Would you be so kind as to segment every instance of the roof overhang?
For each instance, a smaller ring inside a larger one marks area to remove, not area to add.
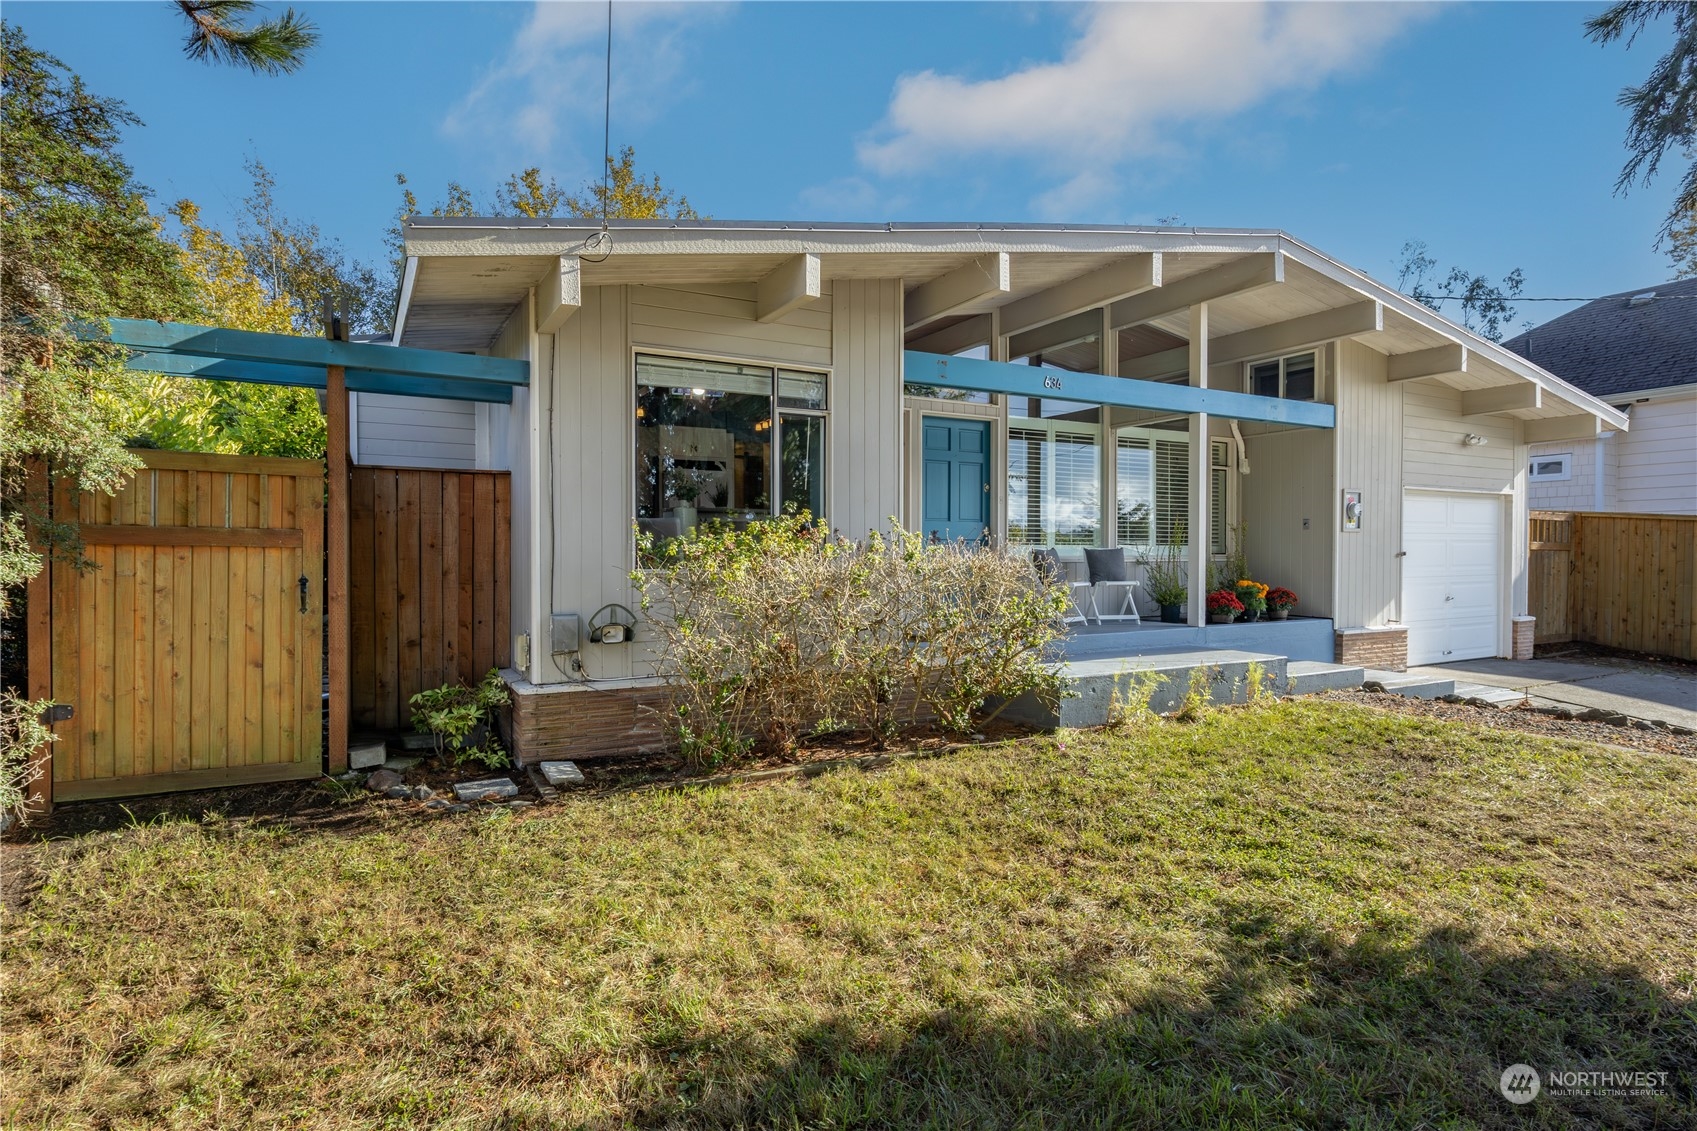
[[[406,225],[407,270],[396,341],[439,349],[486,349],[535,287],[540,332],[556,331],[573,313],[584,288],[613,285],[683,286],[707,283],[746,286],[764,316],[777,317],[847,279],[900,278],[911,303],[907,346],[942,354],[951,337],[1011,317],[1019,330],[1040,335],[1096,307],[1110,311],[1113,325],[1147,325],[1157,338],[1187,339],[1189,305],[1208,301],[1212,358],[1253,358],[1255,349],[1287,349],[1295,343],[1350,337],[1388,356],[1393,379],[1437,382],[1460,390],[1473,410],[1531,421],[1585,415],[1607,431],[1627,428],[1627,415],[1420,303],[1278,230],[1036,225],[920,224],[824,224],[652,220],[600,221],[413,217]],[[1168,350],[1128,359],[1122,375],[1157,376]]]

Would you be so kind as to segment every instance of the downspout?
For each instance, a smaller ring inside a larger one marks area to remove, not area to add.
[[[1251,470],[1247,455],[1245,440],[1240,430],[1238,420],[1234,418],[1230,420],[1230,429],[1236,444],[1238,460],[1238,469],[1239,473],[1246,476],[1250,474]]]

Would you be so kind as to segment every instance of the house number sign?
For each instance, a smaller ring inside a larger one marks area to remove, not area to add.
[[[1044,389],[1048,390],[1059,391],[1062,389],[1062,380],[1060,376],[1051,374],[1044,374],[1042,384]]]

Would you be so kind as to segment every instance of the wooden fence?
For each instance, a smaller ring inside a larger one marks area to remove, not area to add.
[[[351,645],[351,721],[356,729],[388,730],[408,728],[412,694],[455,681],[476,682],[491,668],[510,664],[511,484],[508,472],[427,470],[360,466],[351,469],[350,623]]]
[[[53,725],[58,741],[43,749],[52,766],[44,801],[120,796],[316,776],[321,770],[324,472],[318,461],[137,451],[145,466],[114,495],[72,492],[65,481],[55,483],[51,510],[56,521],[78,522],[89,568],[57,560],[30,584],[30,694],[65,705],[72,714]]]
[[[1697,516],[1645,515],[1537,511],[1530,516],[1529,611],[1536,619],[1536,643],[1576,641],[1697,661]]]

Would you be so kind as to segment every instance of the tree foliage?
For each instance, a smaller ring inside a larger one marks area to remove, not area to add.
[[[1455,266],[1444,272],[1424,241],[1415,240],[1404,243],[1398,276],[1398,289],[1435,311],[1445,313],[1445,302],[1458,302],[1462,326],[1493,341],[1501,341],[1505,327],[1510,327],[1517,313],[1512,302],[1523,292],[1525,279],[1521,268],[1515,268],[1494,285],[1483,275]]]
[[[291,324],[296,333],[311,334],[321,333],[321,308],[324,297],[349,304],[351,330],[359,334],[387,331],[393,314],[392,290],[378,270],[347,255],[338,242],[326,237],[317,225],[284,215],[275,199],[276,179],[257,157],[244,163],[253,183],[237,224],[238,244],[248,266],[270,300],[287,302],[291,309]]]
[[[1666,15],[1673,18],[1674,43],[1655,64],[1644,84],[1624,89],[1616,101],[1631,112],[1626,142],[1630,155],[1617,180],[1616,193],[1625,193],[1634,183],[1649,184],[1671,149],[1681,152],[1692,162],[1683,178],[1661,235],[1668,240],[1683,221],[1688,227],[1697,211],[1697,5],[1685,0],[1623,0],[1586,22],[1586,35],[1601,45],[1624,39],[1628,48],[1652,22]]]
[[[685,197],[665,187],[657,173],[645,178],[635,169],[634,147],[626,146],[620,150],[617,158],[607,158],[607,182],[588,182],[579,193],[565,196],[563,202],[569,215],[637,219],[659,218],[701,219]]]
[[[1673,270],[1673,278],[1680,279],[1697,277],[1697,202],[1693,202],[1692,206],[1672,221],[1667,237],[1668,254]]]
[[[245,67],[256,72],[271,74],[295,72],[304,62],[305,55],[317,42],[318,34],[314,24],[290,8],[278,19],[249,24],[243,19],[257,7],[253,0],[174,0],[191,27],[183,47],[185,54],[193,60],[207,60]]]
[[[41,567],[25,540],[25,517],[41,519],[43,500],[27,494],[26,461],[43,457],[78,490],[113,492],[136,465],[123,446],[122,420],[113,395],[135,380],[123,367],[124,351],[74,337],[72,324],[118,316],[182,320],[194,312],[193,289],[177,247],[165,237],[129,167],[118,151],[119,130],[139,121],[117,100],[96,96],[57,58],[31,48],[20,29],[0,22],[0,245],[0,418],[0,612],[9,608],[11,593]],[[42,526],[56,552],[76,556],[75,532]]]

